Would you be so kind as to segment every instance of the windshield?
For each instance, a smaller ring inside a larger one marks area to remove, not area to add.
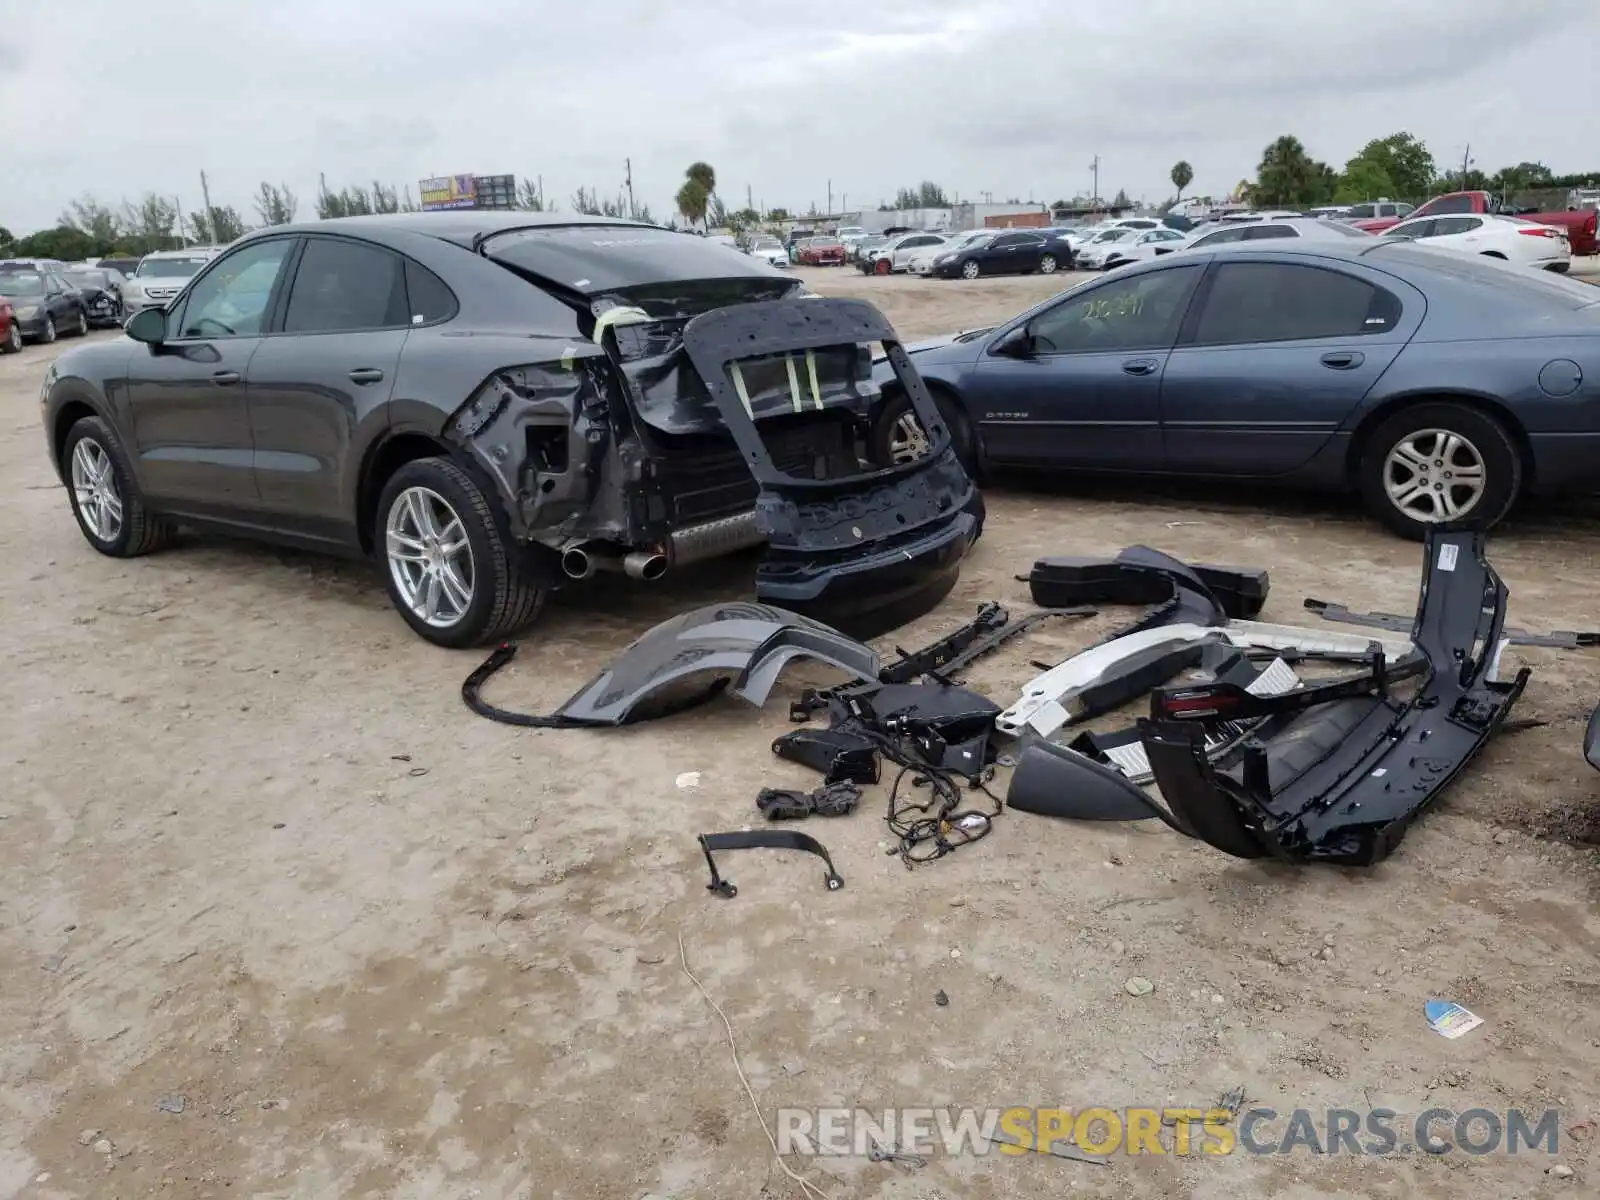
[[[0,274],[0,295],[15,296],[43,296],[44,290],[44,277],[36,273],[13,272]]]
[[[958,244],[963,248],[976,248],[988,244],[996,235],[990,232],[977,232],[965,236]]]
[[[139,278],[188,278],[196,274],[209,260],[202,258],[170,258],[162,259],[146,258],[140,264],[136,273]]]
[[[754,249],[761,250],[782,249],[782,245],[776,238],[763,238],[757,240],[754,244]]]
[[[64,278],[76,287],[92,287],[103,288],[107,286],[108,276],[103,272],[95,270],[77,270],[64,272]]]

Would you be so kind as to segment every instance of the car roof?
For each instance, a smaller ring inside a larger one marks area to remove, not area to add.
[[[385,232],[423,234],[473,249],[490,236],[523,229],[601,227],[658,229],[662,227],[628,219],[563,213],[480,210],[447,210],[435,212],[379,214],[336,218],[268,227],[250,236],[274,233],[337,233],[345,231],[360,235],[378,235],[375,240],[382,240]]]

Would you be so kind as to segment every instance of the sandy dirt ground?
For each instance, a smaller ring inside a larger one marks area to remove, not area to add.
[[[984,842],[912,872],[887,855],[879,791],[852,817],[812,821],[848,884],[829,895],[813,857],[765,852],[730,855],[737,900],[708,897],[696,833],[751,825],[758,788],[812,783],[768,753],[795,688],[832,677],[804,669],[760,712],[733,702],[621,732],[526,732],[469,714],[458,687],[480,656],[432,649],[410,634],[364,567],[201,537],[137,562],[100,558],[82,541],[45,456],[36,398],[51,350],[0,359],[0,612],[7,699],[0,751],[0,1195],[23,1197],[329,1197],[787,1200],[802,1193],[778,1168],[732,1062],[724,1025],[684,972],[679,949],[734,1028],[749,1085],[769,1123],[778,1107],[1210,1105],[1232,1087],[1285,1115],[1255,1137],[1281,1139],[1291,1109],[1560,1109],[1559,1154],[1116,1156],[1108,1166],[1036,1156],[938,1156],[921,1168],[848,1157],[790,1163],[832,1198],[1336,1196],[1485,1198],[1595,1195],[1600,1107],[1600,778],[1581,759],[1581,723],[1600,695],[1600,652],[1516,651],[1535,673],[1516,715],[1546,724],[1502,736],[1380,868],[1304,870],[1236,862],[1154,824],[1091,827],[1007,813]],[[1406,613],[1415,603],[1421,556],[1343,502],[1001,480],[989,492],[990,522],[952,597],[891,640],[916,645],[965,621],[984,599],[1028,609],[1017,574],[1043,553],[1108,553],[1141,541],[1191,559],[1261,565],[1273,572],[1267,619],[1297,621],[1305,594]],[[505,705],[547,712],[657,619],[748,588],[749,559],[664,584],[587,587],[550,607],[492,693]],[[1518,623],[1537,628],[1600,627],[1600,517],[1591,503],[1520,510],[1490,546]],[[1062,286],[1046,278],[947,284],[812,271],[818,290],[875,299],[907,338],[996,321]],[[1132,614],[1113,609],[985,660],[969,680],[996,697]],[[1422,1007],[1432,997],[1466,1004],[1485,1024],[1453,1042],[1428,1030]]]

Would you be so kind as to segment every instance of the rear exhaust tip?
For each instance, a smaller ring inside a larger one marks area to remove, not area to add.
[[[587,578],[594,573],[595,563],[591,555],[583,547],[571,547],[562,553],[560,561],[563,572],[571,579],[578,580]]]
[[[625,556],[623,566],[625,573],[632,578],[647,581],[654,581],[659,579],[666,573],[669,563],[667,556],[657,551],[634,551]]]

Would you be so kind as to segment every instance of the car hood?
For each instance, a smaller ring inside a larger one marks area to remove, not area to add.
[[[994,327],[985,327],[942,335],[904,346],[906,350],[920,366],[929,363],[953,363],[974,361],[980,354],[985,340]],[[888,371],[887,360],[880,356],[874,358],[874,367]]]

